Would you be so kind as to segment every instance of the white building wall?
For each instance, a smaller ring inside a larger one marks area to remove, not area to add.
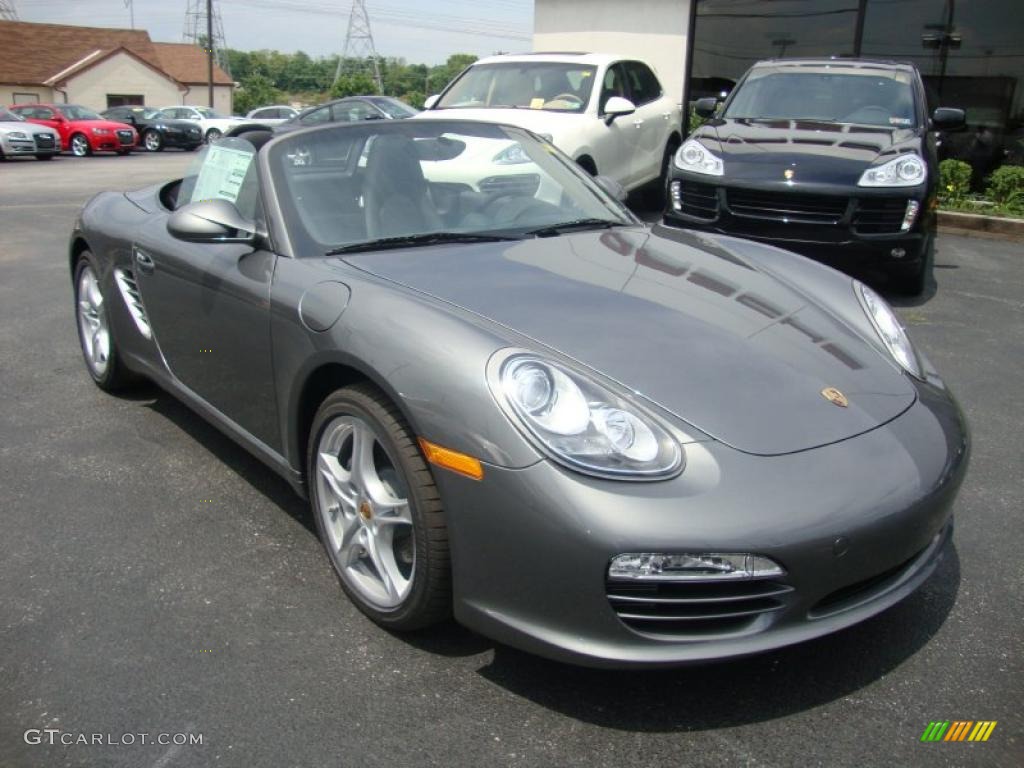
[[[190,89],[177,99],[177,103],[194,106],[211,106],[217,111],[225,115],[231,115],[233,107],[233,86],[219,85],[214,85],[214,105],[209,104],[208,84],[194,84],[186,87]]]
[[[53,90],[44,86],[18,85],[0,84],[0,106],[6,106],[23,103],[45,103],[53,100]]]
[[[535,51],[573,51],[620,54],[645,61],[654,68],[667,94],[681,104],[683,98],[691,0],[535,0],[533,47]]]
[[[107,109],[107,95],[142,95],[146,106],[158,106],[180,102],[180,90],[176,83],[143,64],[132,56],[121,52],[69,78],[65,89],[68,102],[99,110]]]

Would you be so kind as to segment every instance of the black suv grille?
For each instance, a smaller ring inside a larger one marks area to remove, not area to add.
[[[606,583],[607,597],[618,617],[630,628],[649,634],[680,636],[702,636],[740,631],[761,615],[784,608],[783,596],[794,590],[791,586],[762,579],[757,580],[662,582],[608,579]]]
[[[733,214],[738,216],[772,221],[785,222],[827,224],[837,224],[847,212],[848,198],[842,197],[798,193],[776,192],[765,192],[741,189],[728,189],[727,194],[728,205]]]
[[[858,200],[853,219],[853,227],[858,233],[871,234],[898,233],[900,231],[906,210],[907,198],[881,198],[864,198]]]
[[[680,182],[681,212],[693,217],[710,221],[717,218],[719,209],[717,188],[711,185],[686,180]]]

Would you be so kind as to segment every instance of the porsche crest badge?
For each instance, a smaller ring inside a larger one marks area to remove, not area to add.
[[[849,402],[846,396],[839,390],[833,387],[827,387],[821,391],[821,395],[827,400],[837,406],[846,408],[848,406]]]

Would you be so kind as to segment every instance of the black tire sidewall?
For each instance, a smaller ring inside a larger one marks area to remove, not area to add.
[[[392,430],[385,422],[387,412],[366,393],[366,388],[357,386],[337,390],[322,403],[314,419],[307,448],[307,479],[311,507],[319,536],[334,570],[345,593],[360,610],[379,625],[395,629],[413,629],[424,625],[421,616],[429,602],[429,585],[430,569],[427,527],[422,511],[426,502],[422,494],[423,488],[413,481],[419,468],[412,465],[398,448]],[[345,582],[338,570],[334,558],[329,550],[329,543],[319,509],[316,479],[316,450],[325,429],[335,417],[348,415],[362,419],[373,429],[393,464],[402,474],[402,479],[408,490],[408,498],[413,525],[415,556],[412,590],[400,606],[390,610],[382,610],[368,603]],[[403,422],[397,425],[407,439],[415,440]]]

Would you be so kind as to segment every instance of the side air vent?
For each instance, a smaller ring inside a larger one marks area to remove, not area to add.
[[[142,302],[135,277],[132,271],[118,268],[114,272],[116,282],[127,307],[140,333],[148,340],[152,340],[152,332],[145,309]]]

